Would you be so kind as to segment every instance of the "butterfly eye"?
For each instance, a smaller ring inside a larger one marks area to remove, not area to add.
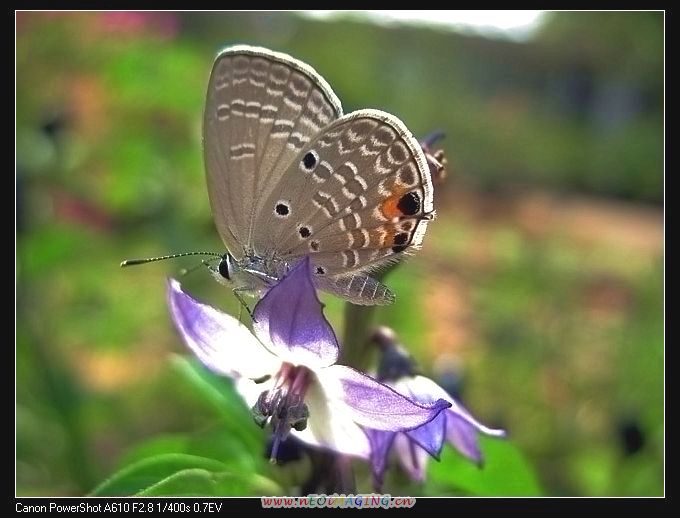
[[[221,259],[218,268],[219,274],[226,279],[229,280],[231,279],[232,271],[232,267],[230,258],[228,254],[225,254]]]

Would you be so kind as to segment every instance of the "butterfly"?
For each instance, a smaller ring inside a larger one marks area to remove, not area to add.
[[[381,110],[363,109],[344,115],[340,101],[324,78],[310,66],[286,54],[259,47],[236,45],[222,50],[215,59],[208,85],[203,121],[203,150],[209,199],[217,230],[227,250],[212,271],[219,280],[231,282],[237,293],[261,293],[279,280],[299,259],[309,255],[315,287],[361,305],[389,304],[395,300],[394,294],[370,274],[420,248],[429,221],[434,217],[432,180],[428,163],[419,143],[397,117]]]

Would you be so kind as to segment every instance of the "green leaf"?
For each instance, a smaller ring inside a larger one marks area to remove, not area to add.
[[[215,459],[232,469],[240,473],[261,471],[265,463],[264,456],[264,443],[259,443],[256,448],[252,449],[237,437],[233,437],[221,427],[213,427],[196,433],[177,435],[168,435],[152,438],[128,450],[121,465],[133,464],[143,459],[168,454],[183,454]]]
[[[430,481],[439,486],[437,494],[441,495],[441,490],[448,492],[461,493],[479,496],[536,496],[542,494],[539,483],[533,470],[518,448],[508,441],[484,438],[479,439],[486,459],[482,468],[478,467],[450,447],[445,448],[440,463],[434,462],[429,463],[428,476]]]
[[[144,459],[125,467],[113,475],[92,491],[91,496],[124,496],[136,494],[154,485],[180,471],[190,469],[199,469],[209,472],[223,472],[227,467],[224,463],[208,458],[183,454],[164,454]]]
[[[210,405],[222,419],[222,425],[231,434],[244,443],[245,447],[253,451],[261,449],[264,439],[262,431],[254,425],[250,412],[234,388],[230,380],[217,376],[210,372],[197,361],[180,356],[174,356],[171,363],[182,379],[192,390],[196,396]]]
[[[281,488],[271,480],[252,474],[245,476],[227,472],[215,473],[207,470],[194,468],[180,471],[139,492],[136,496],[212,496],[282,494]]]
[[[196,453],[188,451],[188,446],[191,440],[188,434],[169,434],[151,438],[128,449],[118,464],[124,466],[135,464],[142,460],[163,455],[172,453],[179,454],[187,454],[196,455]]]

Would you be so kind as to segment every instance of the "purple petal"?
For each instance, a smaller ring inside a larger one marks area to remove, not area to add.
[[[182,291],[180,282],[169,278],[167,286],[167,297],[173,321],[184,341],[201,362],[216,373],[235,378],[243,377],[256,378],[275,373],[280,366],[280,361],[265,349],[248,329],[234,318],[194,299]]]
[[[425,405],[416,403],[389,387],[368,376],[348,367],[337,365],[317,371],[318,380],[324,387],[330,399],[335,399],[337,404],[346,406],[349,410],[354,421],[367,428],[389,431],[402,431],[409,430],[430,422],[445,409],[451,407],[450,403],[442,399],[431,404]]]
[[[428,423],[411,431],[406,432],[409,438],[420,446],[438,460],[444,444],[446,433],[446,411]],[[441,398],[435,396],[432,392],[431,388],[426,384],[418,383],[418,377],[403,377],[400,381],[389,383],[390,386],[419,404],[431,404]],[[438,394],[439,397],[446,394]]]
[[[445,416],[446,420],[446,430],[447,440],[462,454],[472,460],[477,464],[481,464],[483,459],[477,437],[477,429],[467,421],[452,411],[447,411]]]
[[[420,448],[404,434],[398,434],[394,442],[394,450],[400,464],[411,479],[420,482],[424,482],[426,477],[426,467],[428,460],[428,454],[424,449]]]
[[[408,432],[409,437],[436,458],[438,458],[445,438],[464,455],[480,464],[482,457],[477,438],[477,433],[481,432],[488,435],[501,437],[505,435],[505,431],[488,428],[480,423],[459,403],[446,393],[444,389],[428,378],[420,376],[402,378],[399,382],[393,384],[394,388],[417,402],[424,404],[430,403],[441,398],[450,402],[452,406],[438,418],[425,426]],[[443,428],[434,427],[434,423],[440,424]],[[439,419],[444,419],[440,423]]]
[[[443,447],[446,433],[447,418],[446,415],[450,412],[446,411],[436,417],[430,422],[415,429],[405,432],[407,436],[421,447],[437,460],[439,460],[440,454]]]
[[[440,386],[430,379],[423,376],[410,377],[402,378],[399,382],[394,384],[395,388],[417,402],[424,403],[428,403],[440,399],[444,399],[452,404],[446,415],[454,414],[471,425],[478,431],[490,436],[503,437],[507,434],[504,430],[490,428],[482,424],[473,417],[468,410],[463,407],[460,403],[453,398]]]
[[[323,306],[319,300],[311,279],[309,259],[306,257],[287,274],[284,278],[271,288],[255,307],[253,314],[254,320],[253,327],[259,339],[284,361],[298,365],[305,365],[314,369],[334,364],[338,356],[339,346],[333,330],[323,314]]]
[[[376,491],[380,491],[384,481],[384,473],[386,469],[389,452],[397,434],[396,432],[389,432],[372,429],[363,429],[369,440],[371,449],[370,458],[372,469],[374,486]]]

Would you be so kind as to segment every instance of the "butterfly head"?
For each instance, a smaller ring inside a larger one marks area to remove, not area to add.
[[[221,256],[218,266],[217,270],[219,274],[223,279],[227,281],[231,281],[233,277],[235,272],[235,268],[234,257],[228,252]]]

